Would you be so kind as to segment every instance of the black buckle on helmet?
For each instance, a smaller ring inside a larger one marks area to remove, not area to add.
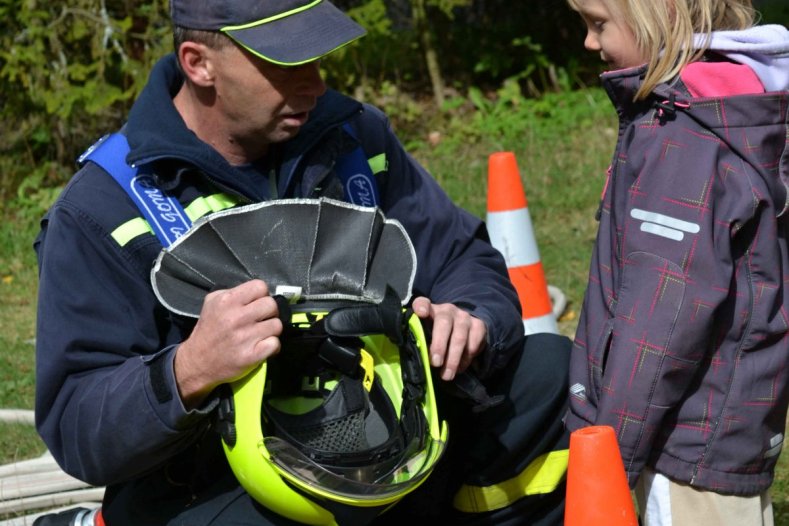
[[[361,344],[358,339],[344,338],[338,342],[334,337],[327,337],[320,345],[318,349],[318,356],[344,374],[353,378],[357,378],[360,371],[360,350]]]

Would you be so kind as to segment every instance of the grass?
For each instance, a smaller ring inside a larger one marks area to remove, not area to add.
[[[588,264],[597,226],[594,216],[616,134],[614,117],[602,91],[594,91],[552,96],[540,101],[511,100],[475,108],[461,109],[433,125],[433,129],[402,137],[413,155],[430,170],[456,202],[474,214],[484,218],[486,207],[487,157],[495,151],[513,151],[517,158],[547,280],[565,293],[569,304],[559,322],[561,332],[571,337],[574,333],[587,275]],[[36,289],[36,262],[31,246],[37,231],[42,199],[34,199],[21,206],[6,207],[0,214],[0,349],[0,407],[32,409],[34,400],[34,352]],[[46,449],[31,427],[21,425],[0,425],[0,464],[38,456]],[[783,454],[772,491],[777,526],[789,526],[789,459]],[[435,132],[429,141],[427,131],[439,132],[439,141]]]
[[[487,164],[489,155],[499,151],[512,151],[516,156],[543,265],[548,282],[564,291],[569,303],[564,315],[560,320],[560,330],[569,336],[574,334],[578,312],[586,283],[589,259],[597,228],[594,217],[616,134],[614,121],[605,95],[600,91],[548,97],[547,101],[523,101],[515,108],[492,109],[483,120],[497,120],[497,126],[489,133],[472,132],[453,123],[445,142],[431,148],[422,141],[414,156],[431,171],[454,201],[474,214],[484,218],[487,206]]]
[[[32,249],[32,243],[36,230],[36,222],[30,210],[8,208],[3,211],[0,228],[0,332],[0,408],[15,408],[32,409],[34,398],[34,365],[35,315],[37,279],[35,258]],[[28,426],[16,424],[0,424],[0,436],[4,437],[0,443],[0,462],[4,463],[40,455],[46,448],[37,436]]]

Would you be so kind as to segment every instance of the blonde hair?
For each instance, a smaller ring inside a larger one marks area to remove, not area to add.
[[[613,16],[620,17],[632,31],[642,56],[648,57],[648,69],[643,83],[635,96],[635,100],[644,99],[659,84],[670,80],[676,76],[684,66],[699,59],[709,47],[709,36],[712,31],[747,29],[756,23],[756,13],[750,0],[602,0]],[[705,41],[699,46],[694,40],[694,34],[706,35]],[[577,10],[582,0],[567,0],[571,7]]]

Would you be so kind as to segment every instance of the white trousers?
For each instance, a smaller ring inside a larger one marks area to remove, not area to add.
[[[646,468],[642,473],[635,490],[643,526],[774,526],[772,503],[768,491],[749,497],[725,495],[697,489],[685,484],[673,481],[664,476]]]

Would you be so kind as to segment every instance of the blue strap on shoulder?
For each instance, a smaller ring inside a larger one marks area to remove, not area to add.
[[[167,195],[158,187],[154,179],[150,174],[140,173],[138,169],[126,163],[126,157],[130,150],[126,137],[120,133],[105,135],[78,158],[80,165],[91,160],[110,174],[127,193],[141,211],[156,236],[165,247],[169,246],[192,226],[192,222],[177,199]],[[377,184],[363,149],[359,146],[347,154],[337,159],[336,171],[342,182],[346,201],[359,206],[374,207],[380,202]],[[349,124],[345,123],[342,127],[354,138],[358,138]]]
[[[138,207],[163,246],[168,247],[191,227],[192,222],[177,199],[167,195],[158,187],[153,177],[149,174],[139,173],[138,168],[126,164],[126,156],[130,150],[126,137],[118,132],[103,137],[80,156],[79,163],[83,164],[88,161],[94,162],[110,174],[127,193]]]
[[[362,148],[358,146],[349,153],[338,158],[336,162],[336,171],[343,185],[345,201],[359,206],[374,207],[381,203],[377,183],[367,158]],[[352,137],[358,141],[357,135],[349,124],[345,123],[342,128]]]

